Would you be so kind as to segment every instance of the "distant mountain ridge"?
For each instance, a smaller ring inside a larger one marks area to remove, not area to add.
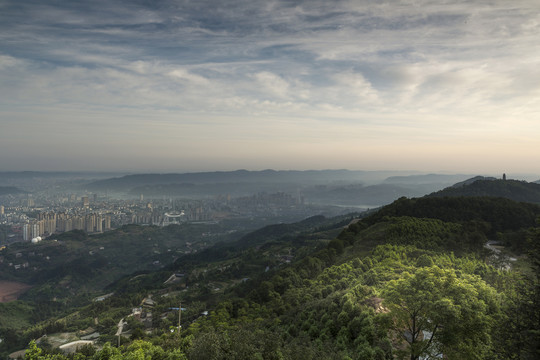
[[[367,183],[379,183],[392,176],[401,175],[407,176],[416,173],[411,171],[371,171],[338,169],[334,170],[268,170],[256,171],[242,170],[186,173],[148,174],[135,174],[94,181],[85,186],[90,190],[102,190],[125,191],[138,187],[154,185],[187,184],[216,184],[239,183],[300,183],[308,185],[342,182]]]
[[[383,183],[394,184],[423,184],[444,183],[449,184],[464,180],[472,175],[460,174],[421,174],[419,175],[397,176],[388,177]]]
[[[469,196],[480,196],[501,197],[521,202],[540,203],[540,183],[512,180],[507,180],[479,177],[475,177],[426,196],[431,197],[446,197]]]
[[[497,180],[497,178],[493,177],[475,176],[475,177],[468,179],[464,181],[459,182],[451,186],[454,188],[458,188],[467,185],[469,185],[477,181],[482,180],[490,181]]]
[[[398,171],[324,170],[267,170],[259,171],[238,170],[210,172],[154,174],[138,174],[98,180],[84,185],[85,190],[114,192],[133,197],[143,196],[148,199],[165,196],[174,197],[197,198],[227,194],[232,197],[249,196],[260,193],[286,193],[304,200],[306,204],[313,204],[337,206],[350,206],[368,208],[377,207],[389,203],[402,196],[411,197],[419,197],[442,189],[472,176],[463,174],[420,174],[416,172]]]
[[[390,203],[401,196],[412,197],[422,196],[444,188],[458,181],[461,181],[472,175],[425,174],[403,171],[322,170],[267,170],[259,171],[237,170],[236,171],[158,174],[139,174],[99,180],[84,185],[85,190],[116,192],[133,197],[143,196],[148,199],[165,196],[175,197],[198,198],[227,194],[233,197],[249,196],[260,193],[285,193],[304,199],[305,203],[312,204],[339,206],[351,206],[368,208]]]
[[[127,175],[122,177],[99,180],[88,184],[87,188],[93,190],[109,189],[112,190],[123,190],[148,185],[179,184],[196,184],[250,182],[286,182],[303,181],[312,182],[314,177],[320,180],[334,181],[341,179],[355,179],[367,172],[361,171],[335,170],[327,170],[317,171],[313,170],[303,171],[285,171],[267,170],[259,171],[237,170],[235,171],[201,172],[193,173],[144,174]]]

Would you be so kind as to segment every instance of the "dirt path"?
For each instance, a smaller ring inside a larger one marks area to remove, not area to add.
[[[23,293],[31,287],[31,286],[23,283],[15,282],[0,280],[0,301],[1,303],[15,300]]]

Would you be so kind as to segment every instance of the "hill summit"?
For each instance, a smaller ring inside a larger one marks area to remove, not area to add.
[[[498,179],[487,177],[477,176],[459,183],[457,183],[440,191],[433,193],[427,196],[434,197],[476,196],[482,196],[501,197],[521,202],[540,203],[540,184],[533,182],[529,182],[517,180]]]

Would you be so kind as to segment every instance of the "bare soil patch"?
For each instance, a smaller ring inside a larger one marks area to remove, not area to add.
[[[0,303],[8,302],[10,301],[17,300],[19,296],[31,287],[31,286],[23,283],[15,282],[0,280]]]

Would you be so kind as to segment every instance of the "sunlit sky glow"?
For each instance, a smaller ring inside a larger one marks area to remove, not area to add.
[[[105,0],[82,1],[4,0],[0,4],[0,170],[73,170],[192,171],[250,169],[379,169],[489,173],[515,172],[540,174],[540,2],[536,0],[444,1],[276,1],[240,0],[236,1],[174,0],[151,1]]]

